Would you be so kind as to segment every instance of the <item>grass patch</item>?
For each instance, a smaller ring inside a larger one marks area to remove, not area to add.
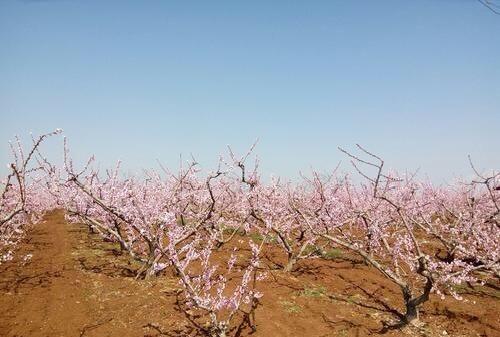
[[[326,295],[327,292],[325,287],[321,286],[319,287],[305,287],[300,293],[301,296],[316,298],[322,297]]]
[[[283,306],[284,310],[289,313],[298,313],[302,311],[302,309],[299,305],[294,302],[290,301],[280,301],[279,303]]]
[[[263,241],[265,237],[259,233],[250,233],[249,236],[253,241],[259,243]]]
[[[327,260],[333,260],[342,257],[342,251],[339,249],[336,248],[328,250],[324,252],[323,251],[322,257]]]
[[[343,337],[347,336],[347,331],[346,329],[342,329],[337,332],[337,336]]]
[[[451,290],[459,294],[463,293],[467,293],[470,288],[465,284],[455,284],[451,285]]]
[[[357,304],[361,302],[364,299],[363,296],[362,296],[358,294],[355,294],[348,296],[346,299],[347,302],[351,304]]]
[[[305,249],[303,255],[310,256],[308,255],[318,256],[322,256],[322,250],[320,247],[313,245],[311,245],[309,244]]]
[[[223,234],[228,236],[233,235],[234,231],[238,228],[230,227],[225,227],[223,230]],[[245,234],[245,233],[244,229],[240,228],[236,231],[236,235],[240,236],[244,236]]]

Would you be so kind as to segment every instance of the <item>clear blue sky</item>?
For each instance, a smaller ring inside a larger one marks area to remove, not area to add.
[[[349,147],[357,142],[386,158],[388,165],[397,169],[417,169],[438,181],[469,173],[467,155],[471,154],[480,168],[500,169],[500,16],[492,13],[475,0],[353,1],[229,1],[225,2],[147,1],[76,1],[68,0],[10,1],[0,1],[0,161],[8,163],[7,141],[15,134],[39,133],[59,127],[65,130],[75,157],[80,160],[93,153],[106,167],[121,158],[129,171],[156,166],[156,158],[173,168],[177,165],[180,152],[187,156],[191,153],[206,167],[210,167],[228,143],[241,152],[256,139],[260,139],[256,152],[261,158],[263,173],[292,177],[313,167],[325,172],[345,158],[337,149],[338,145]],[[62,142],[52,141],[46,148],[50,156],[60,155]]]

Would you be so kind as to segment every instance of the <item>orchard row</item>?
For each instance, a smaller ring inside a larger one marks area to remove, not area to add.
[[[246,319],[250,326],[253,312],[264,294],[256,290],[259,281],[266,276],[266,269],[260,261],[263,250],[279,247],[287,262],[281,266],[284,272],[292,272],[300,260],[324,257],[331,249],[340,249],[363,258],[366,263],[400,288],[406,309],[400,314],[401,324],[417,321],[419,308],[433,294],[440,296],[451,295],[461,299],[453,290],[458,284],[479,282],[500,277],[499,219],[500,174],[483,175],[470,165],[476,177],[473,181],[457,183],[451,186],[435,186],[412,176],[386,172],[383,159],[358,146],[356,154],[341,149],[350,160],[362,182],[354,182],[350,177],[333,173],[327,176],[315,172],[297,183],[273,179],[268,182],[262,180],[256,163],[249,164],[253,149],[240,158],[229,149],[227,158],[221,158],[218,167],[211,173],[203,173],[196,162],[190,162],[176,172],[148,171],[139,176],[124,176],[119,167],[100,173],[92,157],[83,167],[74,167],[65,141],[63,167],[55,167],[43,157],[38,148],[44,139],[61,131],[57,131],[34,140],[29,153],[25,154],[19,141],[12,146],[13,162],[10,166],[11,173],[3,180],[0,219],[0,261],[11,259],[16,245],[28,225],[36,225],[46,211],[57,208],[64,209],[69,221],[85,225],[105,239],[119,244],[121,251],[139,264],[137,278],[161,277],[167,273],[179,279],[185,311],[193,317],[193,323],[213,336],[225,336],[230,332],[236,317]],[[223,250],[228,252],[225,265],[215,264],[213,255]]]

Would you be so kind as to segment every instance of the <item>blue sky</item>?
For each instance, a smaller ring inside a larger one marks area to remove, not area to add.
[[[16,134],[41,133],[58,127],[64,129],[75,158],[80,161],[92,154],[106,167],[121,159],[129,172],[156,165],[156,158],[172,168],[177,166],[180,152],[187,158],[191,152],[205,167],[211,167],[229,143],[241,153],[259,137],[258,149],[263,175],[274,174],[292,178],[313,167],[325,173],[345,158],[336,146],[351,148],[357,142],[384,157],[388,166],[401,170],[415,169],[437,181],[451,180],[455,175],[469,175],[467,155],[471,154],[479,168],[500,169],[500,18],[473,0],[365,1],[253,1],[201,2],[169,1],[6,1],[0,4],[0,162],[9,162],[7,142]],[[51,140],[45,150],[53,158],[60,156],[62,146],[60,140]]]

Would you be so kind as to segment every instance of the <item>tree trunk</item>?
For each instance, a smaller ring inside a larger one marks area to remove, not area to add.
[[[404,317],[404,323],[409,324],[415,323],[419,321],[419,310],[417,305],[415,305],[414,301],[410,301],[406,303],[406,311]]]
[[[293,268],[293,267],[297,261],[297,258],[293,256],[289,256],[288,261],[284,268],[283,269],[284,272],[291,272]]]
[[[403,318],[403,323],[408,324],[413,324],[418,323],[419,319],[419,306],[425,302],[429,299],[429,295],[432,288],[433,282],[432,278],[428,278],[427,280],[422,294],[416,297],[413,297],[410,287],[408,286],[402,289],[406,308],[405,314]]]

